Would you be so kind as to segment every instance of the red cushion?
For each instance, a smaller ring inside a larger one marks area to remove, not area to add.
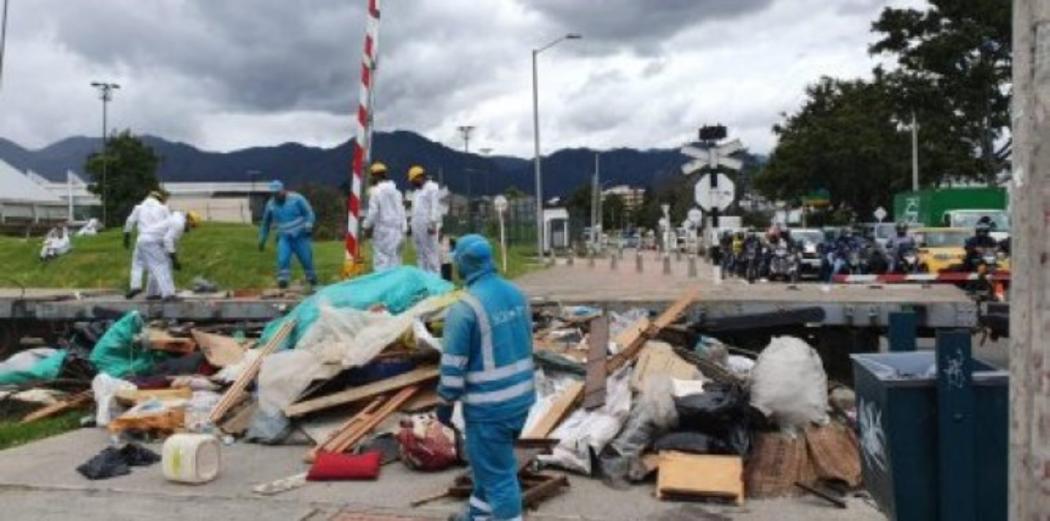
[[[320,452],[317,456],[307,475],[307,480],[312,481],[343,480],[374,480],[379,476],[381,455],[378,451],[355,455],[351,454]]]

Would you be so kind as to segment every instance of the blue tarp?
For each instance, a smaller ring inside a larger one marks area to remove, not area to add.
[[[60,373],[65,359],[67,355],[67,351],[59,351],[39,360],[31,366],[25,369],[6,371],[0,372],[0,386],[5,385],[17,385],[34,382],[55,380]]]
[[[98,371],[117,378],[124,378],[129,375],[149,375],[156,362],[156,354],[151,350],[142,348],[136,338],[141,332],[144,326],[144,322],[138,311],[130,311],[113,324],[99,340],[91,352],[89,359]]]
[[[286,320],[294,319],[298,322],[292,333],[281,348],[285,349],[295,345],[304,333],[309,329],[319,316],[318,304],[323,301],[335,308],[369,309],[382,304],[391,314],[399,314],[426,298],[451,292],[454,288],[453,284],[437,276],[414,267],[403,266],[327,286],[302,301],[285,316],[271,321],[264,330],[258,345],[264,344],[281,326]]]

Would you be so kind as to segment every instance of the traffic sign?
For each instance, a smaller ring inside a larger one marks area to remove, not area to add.
[[[888,215],[886,209],[880,206],[874,211],[874,215],[875,219],[879,222],[883,222]]]
[[[694,190],[695,202],[704,210],[710,212],[714,210],[723,211],[727,209],[735,199],[735,186],[731,180],[724,174],[719,173],[717,174],[706,174],[702,176],[695,186]],[[711,175],[717,175],[717,186],[713,188],[711,186]]]
[[[714,170],[723,167],[730,170],[740,170],[744,164],[741,160],[730,156],[744,148],[739,139],[734,140],[712,148],[704,149],[688,145],[681,148],[681,153],[694,159],[681,167],[683,174],[688,175],[706,168]]]
[[[693,208],[689,210],[687,215],[688,221],[697,226],[699,226],[702,222],[702,217],[703,215],[701,210],[697,208]]]
[[[502,214],[508,209],[509,203],[506,197],[502,195],[498,195],[494,198],[493,205],[494,203],[494,208],[498,213]]]

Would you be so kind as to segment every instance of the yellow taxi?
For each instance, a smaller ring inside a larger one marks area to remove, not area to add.
[[[973,230],[965,228],[917,228],[913,232],[918,249],[918,261],[921,272],[938,273],[945,270],[959,268],[964,262],[966,254],[965,249],[966,240],[973,235]]]

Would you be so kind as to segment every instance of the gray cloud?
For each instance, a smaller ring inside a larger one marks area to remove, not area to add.
[[[689,138],[700,123],[720,117],[759,150],[768,150],[774,139],[768,129],[782,111],[796,108],[804,85],[822,75],[861,76],[870,68],[868,25],[887,2],[913,4],[923,0],[504,0],[388,0],[383,3],[376,118],[380,130],[410,129],[447,143],[457,143],[454,127],[465,122],[479,126],[475,139],[502,154],[530,154],[532,136],[530,50],[567,30],[583,32],[586,38],[544,53],[539,64],[544,151],[564,146],[669,146]],[[112,124],[216,149],[295,141],[327,146],[349,139],[358,96],[365,0],[111,0],[88,2],[61,0],[11,0],[11,21],[0,106],[0,136],[38,147],[72,134],[97,134],[99,106],[88,81],[112,79],[124,85],[111,107]]]

